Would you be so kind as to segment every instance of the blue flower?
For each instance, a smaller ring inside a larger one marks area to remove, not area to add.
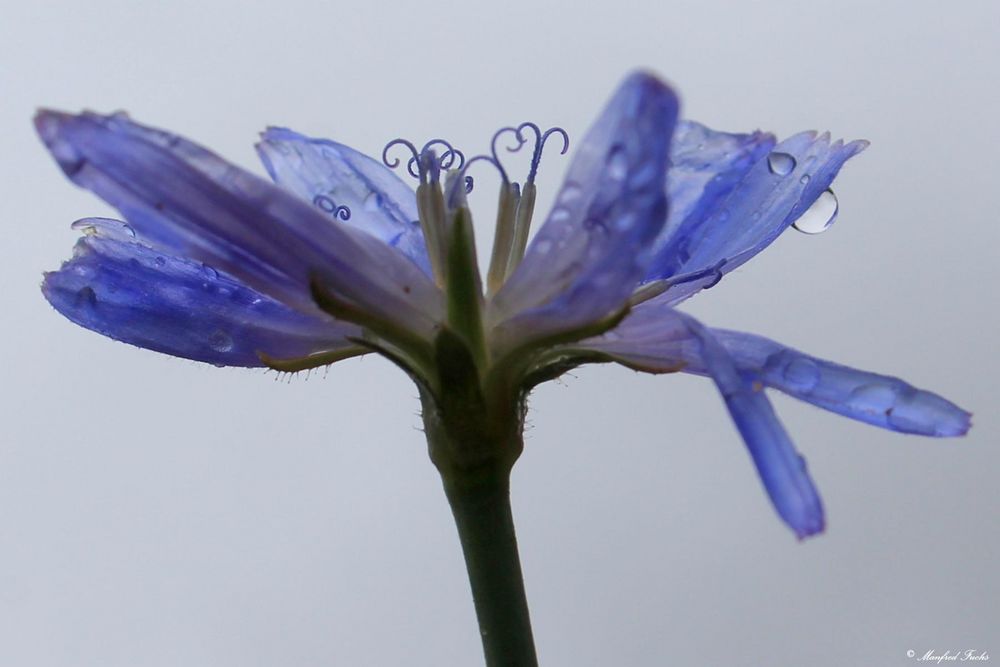
[[[391,358],[418,382],[428,410],[453,433],[467,433],[474,420],[489,434],[497,423],[510,423],[519,441],[525,398],[532,387],[583,363],[615,362],[651,373],[680,371],[711,377],[720,391],[778,513],[801,538],[823,530],[824,508],[803,463],[763,391],[768,387],[851,418],[901,432],[932,436],[962,436],[971,416],[947,400],[897,379],[822,361],[758,336],[709,328],[675,308],[764,249],[793,223],[802,226],[833,198],[829,186],[844,163],[867,146],[806,132],[779,142],[769,133],[729,134],[677,119],[677,100],[668,86],[640,72],[626,79],[578,147],[555,204],[529,245],[528,237],[535,201],[534,179],[546,140],[568,142],[565,133],[525,123],[496,133],[489,154],[470,159],[442,139],[418,147],[402,140],[390,143],[381,163],[341,144],[277,128],[266,130],[257,146],[273,184],[178,136],[139,125],[124,115],[40,111],[36,130],[68,177],[118,209],[125,221],[89,218],[73,224],[84,233],[70,261],[44,277],[43,293],[58,311],[81,326],[134,345],[217,365],[300,370],[375,351]],[[493,163],[502,177],[494,250],[484,285],[480,280],[465,193],[472,180],[465,172],[475,161]],[[533,144],[531,171],[523,183],[511,182],[496,147],[506,138],[512,151]],[[410,151],[405,169],[420,181],[416,192],[388,166],[401,166],[388,149]]]

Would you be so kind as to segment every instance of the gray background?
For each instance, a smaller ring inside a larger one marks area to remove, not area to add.
[[[828,534],[800,545],[775,517],[711,383],[688,376],[645,377],[614,367],[587,368],[534,394],[526,452],[514,475],[514,504],[540,656],[544,665],[906,665],[906,650],[986,649],[1000,662],[996,349],[998,81],[1000,4],[991,1],[844,3],[603,2],[593,8],[533,2],[257,3],[28,2],[3,0],[0,30],[2,285],[0,463],[0,666],[475,665],[482,660],[466,578],[446,503],[422,442],[414,390],[401,374],[380,359],[355,360],[285,383],[262,371],[222,370],[134,349],[74,327],[51,310],[37,291],[41,273],[70,256],[73,219],[111,211],[64,180],[34,136],[28,121],[35,107],[127,109],[138,119],[182,132],[257,170],[251,141],[268,122],[338,139],[371,153],[392,137],[446,136],[467,149],[482,149],[495,127],[525,119],[564,126],[578,138],[625,71],[640,64],[662,73],[680,89],[686,115],[724,129],[825,130],[874,143],[838,180],[841,220],[824,236],[785,235],[762,256],[686,307],[708,323],[758,332],[837,361],[895,374],[942,393],[976,413],[976,428],[965,440],[932,441],[876,430],[776,396],[776,406],[810,463],[829,512]],[[481,171],[480,232],[488,239],[494,182]],[[539,185],[550,195],[567,160],[549,156]]]

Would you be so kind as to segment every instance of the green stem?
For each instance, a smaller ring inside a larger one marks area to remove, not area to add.
[[[498,471],[457,479],[452,474],[444,478],[445,490],[455,518],[470,580],[487,667],[538,667],[509,499],[509,468],[501,467]]]

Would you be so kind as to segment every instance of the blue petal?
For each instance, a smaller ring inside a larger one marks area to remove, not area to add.
[[[443,314],[443,300],[439,290],[416,265],[375,237],[335,223],[315,207],[272,184],[230,164],[206,150],[175,135],[135,124],[122,115],[70,114],[42,110],[36,118],[37,130],[67,175],[76,183],[91,190],[121,211],[141,242],[172,256],[191,258],[227,273],[261,293],[307,313],[317,313],[308,287],[310,275],[319,269],[342,298],[377,316],[429,338]]]
[[[358,335],[357,328],[321,315],[313,317],[291,309],[235,279],[199,263],[165,254],[131,240],[127,226],[113,221],[91,220],[79,226],[92,231],[78,242],[73,257],[57,271],[46,274],[42,289],[47,299],[62,314],[75,323],[119,341],[177,356],[222,366],[263,366],[258,353],[281,359],[299,358],[318,352],[339,350],[350,346],[345,335]]]
[[[764,393],[740,374],[728,353],[707,329],[688,318],[692,332],[699,341],[705,366],[723,396],[731,415],[749,450],[762,481],[778,513],[801,539],[823,531],[825,524],[824,513],[821,501],[807,470],[804,458],[797,453],[794,446]]]
[[[552,212],[530,246],[522,263],[493,300],[491,317],[500,338],[529,338],[575,329],[609,316],[622,308],[639,280],[645,275],[649,254],[648,245],[663,226],[666,216],[665,180],[669,143],[676,120],[677,100],[673,92],[657,79],[645,74],[634,74],[623,83],[578,148]]]
[[[674,274],[689,257],[689,249],[685,241],[690,238],[690,231],[702,223],[713,210],[732,193],[752,167],[770,154],[776,142],[774,135],[758,131],[748,134],[735,134],[715,131],[693,121],[684,120],[678,123],[671,146],[670,165],[667,176],[667,189],[670,205],[667,223],[654,244],[658,248],[655,259],[650,264],[649,277],[657,277]]]
[[[258,152],[273,181],[312,204],[322,200],[327,209],[337,210],[326,202],[348,207],[350,215],[344,223],[373,235],[398,249],[430,275],[430,265],[419,222],[415,192],[391,170],[375,160],[344,145],[328,140],[310,138],[285,128],[268,128],[257,145]]]
[[[736,362],[714,333],[690,317],[671,308],[651,308],[643,304],[616,329],[602,336],[577,343],[573,348],[601,352],[633,368],[655,372],[692,370],[712,376],[753,459],[762,480],[779,514],[800,538],[823,531],[824,523],[822,504],[805,468],[804,460],[798,454],[759,384],[738,369]]]
[[[778,144],[772,154],[790,155],[793,165],[786,172],[772,169],[766,156],[761,159],[748,170],[736,186],[725,192],[718,193],[714,202],[702,202],[699,216],[689,216],[664,243],[646,280],[667,278],[672,286],[668,293],[670,303],[675,304],[704,288],[712,286],[725,275],[764,249],[811,206],[830,185],[844,163],[868,145],[863,141],[830,143],[828,134],[817,136],[813,131],[796,135]],[[728,134],[717,140],[728,141]]]
[[[799,454],[763,392],[740,374],[728,352],[710,331],[690,317],[682,316],[698,346],[706,368],[719,390],[740,433],[775,508],[791,529],[801,538],[822,532],[824,526],[823,505],[806,469],[805,459]]]
[[[916,388],[900,379],[854,369],[807,355],[762,337],[731,331],[715,330],[714,334],[731,354],[742,371],[767,385],[799,399],[854,419],[899,432],[939,437],[963,436],[970,427],[970,414],[937,394]]]
[[[970,414],[937,394],[916,388],[900,379],[851,368],[804,354],[765,338],[745,333],[712,329],[711,334],[726,350],[744,377],[825,409],[863,422],[904,433],[943,437],[964,435],[970,426]],[[697,339],[689,330],[682,314],[666,305],[649,302],[638,307],[618,328],[604,336],[583,341],[579,347],[603,352],[632,367],[657,372],[680,370],[705,376],[710,372]]]

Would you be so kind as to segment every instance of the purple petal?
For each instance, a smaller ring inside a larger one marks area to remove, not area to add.
[[[712,332],[690,317],[670,308],[638,307],[618,328],[600,337],[584,341],[574,347],[603,352],[634,368],[652,371],[694,370],[712,377],[724,399],[753,459],[762,480],[779,514],[800,538],[823,531],[824,523],[822,504],[806,470],[804,460],[797,452],[759,384],[742,374],[734,359]]]
[[[391,170],[375,160],[344,145],[328,140],[310,138],[288,129],[271,127],[263,134],[257,150],[273,181],[308,202],[323,204],[325,211],[335,216],[340,206],[346,206],[350,212],[349,217],[341,214],[339,219],[344,223],[373,235],[399,250],[430,275],[430,266],[419,223],[415,192]]]
[[[499,325],[497,335],[503,338],[543,336],[554,332],[572,330],[606,317],[622,308],[639,280],[645,275],[649,244],[663,226],[666,217],[665,176],[670,138],[676,121],[677,101],[672,91],[657,79],[645,74],[634,74],[623,83],[578,148],[552,212],[532,242],[523,261],[494,299],[491,320]]]
[[[776,142],[773,135],[759,131],[748,134],[737,134],[715,131],[693,121],[680,121],[671,144],[670,165],[667,176],[667,188],[670,206],[667,223],[654,244],[658,249],[655,258],[650,265],[648,276],[654,278],[676,273],[689,258],[689,249],[686,244],[692,230],[698,227],[713,210],[731,194],[751,168],[770,154]]]
[[[175,135],[135,124],[122,115],[70,114],[42,110],[36,118],[37,130],[67,175],[120,210],[141,242],[170,255],[193,259],[223,271],[261,293],[307,313],[317,313],[308,287],[310,274],[320,269],[343,298],[380,317],[429,338],[443,313],[443,300],[439,290],[416,265],[375,237],[333,222],[323,212],[272,184],[230,164],[206,150]]]
[[[79,325],[120,341],[176,356],[223,366],[264,366],[257,353],[280,359],[300,358],[317,352],[338,350],[350,346],[345,336],[358,334],[357,328],[324,315],[310,316],[290,308],[230,277],[200,263],[171,256],[130,240],[124,223],[88,220],[79,227],[94,229],[77,244],[73,258],[56,271],[47,273],[42,288],[47,299],[64,316]]]
[[[796,450],[763,391],[739,373],[733,360],[725,349],[706,328],[690,318],[685,318],[700,347],[705,366],[723,397],[732,417],[748,448],[763,483],[778,513],[800,539],[821,532],[825,527],[824,513],[821,501],[806,468],[805,460]]]
[[[937,394],[916,388],[900,379],[854,369],[807,355],[762,337],[733,331],[715,330],[714,334],[732,355],[741,370],[767,385],[799,399],[848,417],[899,432],[939,437],[963,436],[970,427],[970,414]]]
[[[744,377],[825,409],[863,422],[904,433],[943,437],[964,435],[970,426],[970,414],[937,394],[916,388],[900,379],[851,368],[807,355],[765,338],[745,333],[712,329],[711,334],[726,350]],[[657,372],[680,370],[703,375],[711,373],[697,339],[688,329],[685,316],[668,306],[651,301],[636,308],[630,316],[611,333],[579,343],[579,347],[603,352],[632,367]]]
[[[778,144],[770,155],[758,161],[727,194],[719,195],[714,205],[704,204],[704,217],[690,219],[680,226],[658,255],[655,269],[646,279],[668,278],[672,286],[664,297],[673,305],[701,290],[715,284],[725,275],[764,249],[807,210],[830,185],[844,163],[868,145],[863,141],[830,143],[828,133],[817,137],[813,131],[796,135]]]

